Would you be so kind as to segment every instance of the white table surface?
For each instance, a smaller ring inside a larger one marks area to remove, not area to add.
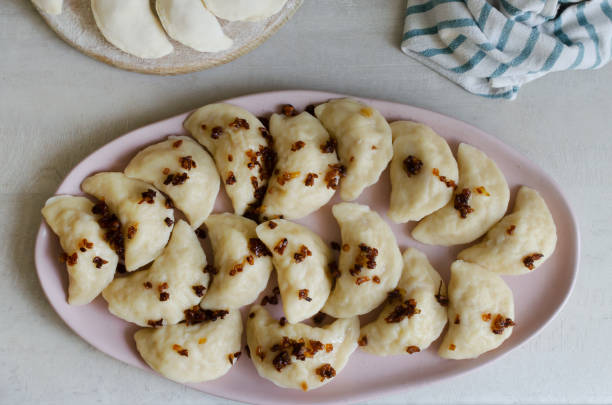
[[[162,404],[224,404],[232,402],[212,397],[118,362],[88,345],[64,325],[45,299],[36,277],[33,258],[34,238],[41,219],[39,210],[67,173],[82,158],[114,138],[135,128],[221,99],[260,91],[299,88],[325,90],[390,100],[427,108],[471,123],[496,136],[536,161],[562,185],[579,219],[582,235],[581,269],[575,291],[561,314],[537,337],[499,362],[464,376],[375,401],[371,404],[433,403],[612,403],[612,235],[612,126],[612,65],[593,71],[555,73],[524,86],[516,101],[490,100],[471,95],[399,52],[404,0],[308,0],[289,23],[260,48],[230,64],[207,71],[174,77],[149,76],[121,71],[84,56],[65,44],[49,29],[27,0],[0,0],[0,8],[0,230],[0,308],[4,309],[0,322],[0,404],[108,404],[131,403]]]

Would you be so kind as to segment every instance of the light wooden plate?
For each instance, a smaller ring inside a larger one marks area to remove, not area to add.
[[[171,39],[175,51],[164,57],[156,59],[143,59],[126,53],[115,47],[106,40],[99,31],[94,20],[89,0],[65,0],[62,13],[56,16],[50,15],[42,11],[38,10],[50,27],[67,43],[86,55],[113,66],[126,70],[143,73],[163,75],[173,75],[193,72],[202,70],[227,63],[251,51],[264,42],[289,20],[301,5],[304,0],[289,0],[281,11],[268,19],[257,22],[230,22],[223,20],[219,20],[226,34],[234,40],[233,47],[223,52],[211,53],[200,53]]]

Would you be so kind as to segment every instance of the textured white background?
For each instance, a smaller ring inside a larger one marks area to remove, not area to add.
[[[34,239],[41,217],[38,211],[72,166],[94,150],[127,131],[217,100],[259,91],[300,88],[332,91],[391,100],[427,108],[471,123],[496,136],[536,161],[562,185],[580,220],[583,247],[581,269],[576,288],[567,306],[542,334],[502,360],[468,375],[371,402],[383,404],[423,403],[612,403],[612,235],[612,64],[600,70],[551,74],[524,87],[516,101],[494,101],[471,95],[400,53],[399,46],[405,0],[307,0],[296,16],[267,43],[241,59],[209,71],[175,77],[156,77],[120,71],[83,56],[57,38],[26,0],[0,0],[0,309],[0,404],[107,404],[130,403],[161,404],[230,404],[113,360],[85,343],[62,323],[45,299],[36,278],[33,259]]]

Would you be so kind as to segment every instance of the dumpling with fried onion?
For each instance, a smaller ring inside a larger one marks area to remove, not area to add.
[[[94,205],[88,198],[77,196],[62,195],[49,198],[42,210],[42,214],[47,223],[58,237],[63,251],[62,257],[69,275],[68,300],[69,305],[83,305],[92,301],[113,279],[118,262],[118,256],[105,239],[105,234],[98,223],[99,217],[92,212]]]
[[[259,305],[255,305],[248,316],[246,328],[248,345],[251,358],[259,375],[281,387],[299,389],[305,391],[318,388],[331,381],[344,367],[357,346],[357,339],[359,332],[359,321],[357,317],[339,319],[323,327],[314,327],[301,323],[292,324],[287,322],[281,322],[271,317],[267,310]]]

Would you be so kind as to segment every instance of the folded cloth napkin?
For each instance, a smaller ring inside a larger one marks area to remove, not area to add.
[[[408,0],[402,46],[403,52],[412,57],[473,93],[486,97],[514,99],[521,85],[553,71],[577,69],[593,69],[601,67],[610,60],[612,52],[612,0],[588,0],[577,3],[554,0],[420,0]]]

